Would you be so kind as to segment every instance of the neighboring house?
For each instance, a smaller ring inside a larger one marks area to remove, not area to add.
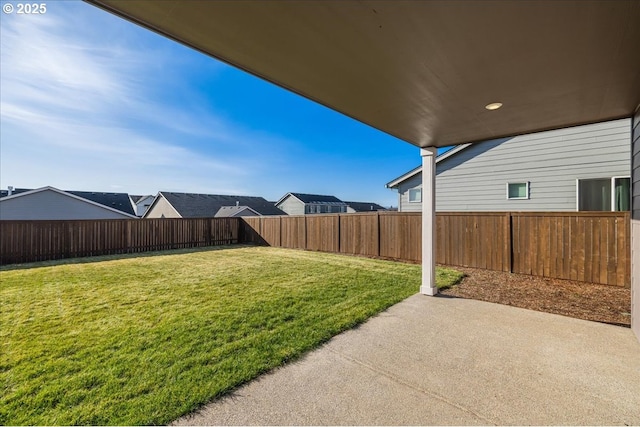
[[[248,206],[224,206],[219,209],[215,215],[215,217],[234,217],[257,216],[261,216],[258,212]]]
[[[142,217],[146,211],[152,203],[155,197],[152,195],[146,195],[142,196],[138,195],[130,195],[131,202],[134,206],[135,212],[138,217]]]
[[[343,213],[347,212],[347,204],[334,196],[319,195],[299,193],[293,193],[289,192],[274,205],[285,212],[289,215],[301,215],[327,213]]]
[[[37,189],[12,189],[0,192],[0,220],[62,220],[107,219],[124,219],[137,218],[132,207],[128,194],[124,193],[112,193],[69,191],[63,191],[50,186]]]
[[[276,215],[286,214],[262,197],[244,196],[218,195],[187,193],[159,192],[143,218],[187,218],[225,216]]]
[[[290,215],[299,215],[329,213],[346,213],[365,212],[387,210],[379,204],[366,202],[346,202],[341,200],[334,196],[319,195],[299,193],[288,193],[280,199],[275,205]]]
[[[631,122],[629,118],[612,121],[485,141],[477,143],[460,145],[438,156],[436,160],[436,210],[441,211],[611,211],[630,210]],[[422,178],[420,166],[386,184],[387,188],[397,190],[399,211],[422,211]]]
[[[351,202],[347,201],[347,213],[363,212],[382,211],[386,211],[387,209],[380,205],[375,203],[355,202]]]
[[[8,190],[0,190],[0,198],[6,197],[12,195],[18,194],[29,191],[33,191],[30,189],[15,188],[11,186],[10,187],[9,185]]]

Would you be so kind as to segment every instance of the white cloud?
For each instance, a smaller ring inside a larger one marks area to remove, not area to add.
[[[363,154],[381,151],[383,146],[374,144],[371,132],[360,133],[353,131],[344,137],[336,131],[326,132],[322,109],[312,108],[319,116],[292,115],[291,123],[302,118],[305,128],[289,131],[281,123],[267,129],[254,129],[288,108],[299,108],[305,104],[286,105],[280,97],[273,103],[263,92],[260,107],[250,106],[246,111],[266,111],[261,121],[253,117],[240,117],[245,123],[234,123],[227,117],[238,117],[238,109],[232,114],[216,111],[214,106],[223,106],[228,93],[218,98],[204,88],[218,76],[230,75],[228,67],[82,2],[76,1],[50,1],[45,15],[36,16],[0,15],[0,187],[12,186],[34,188],[50,185],[68,190],[122,191],[134,194],[152,194],[160,190],[230,194],[251,194],[276,200],[288,191],[315,192],[346,198],[395,203],[396,196],[382,186],[388,179],[389,159],[381,158],[379,164],[363,163]],[[252,89],[239,88],[239,98],[252,98]],[[295,142],[270,132],[291,135]],[[337,149],[335,137],[345,139]],[[231,84],[242,84],[236,74]],[[415,150],[407,145],[405,151]]]
[[[86,4],[69,5],[72,13],[64,10],[54,13],[51,7],[45,16],[3,16],[1,32],[0,92],[1,133],[0,180],[3,186],[34,187],[50,185],[77,190],[104,190],[116,188],[131,192],[153,193],[159,190],[172,190],[246,194],[247,188],[241,183],[250,181],[249,171],[258,172],[269,153],[247,156],[242,149],[248,149],[258,135],[226,122],[210,110],[185,111],[155,98],[154,91],[158,85],[171,85],[158,71],[171,66],[170,54],[140,36],[142,31],[123,21],[115,24],[123,29],[122,39],[99,38],[101,20],[116,18],[96,16],[104,12],[88,9]],[[271,136],[261,136],[266,147],[279,145]],[[207,150],[198,150],[192,140],[209,146]],[[136,40],[136,49],[130,48],[131,40]]]

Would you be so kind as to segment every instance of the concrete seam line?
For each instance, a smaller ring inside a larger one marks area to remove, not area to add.
[[[497,422],[477,413],[454,402],[443,396],[431,391],[423,389],[404,380],[391,373],[341,353],[328,347],[327,350],[346,360],[364,367],[370,370],[386,377],[394,381],[421,393],[428,395],[449,405],[475,416],[491,425],[502,425],[505,423]]]

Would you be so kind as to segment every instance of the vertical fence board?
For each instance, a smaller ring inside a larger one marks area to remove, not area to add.
[[[305,249],[306,243],[306,231],[305,216],[294,216],[284,217],[281,217],[281,241],[280,246],[287,248],[298,249]]]
[[[311,215],[306,218],[306,240],[307,242],[306,249],[310,250],[336,253],[339,252],[339,215],[323,215],[315,216]]]
[[[626,273],[630,265],[630,256],[628,230],[629,214],[625,212],[566,212],[544,213],[537,212],[525,213],[512,213],[513,272],[581,281],[586,281],[628,287],[630,283],[630,273]]]
[[[0,263],[9,264],[63,258],[227,244],[244,242],[311,250],[391,258],[419,262],[421,258],[421,217],[420,213],[373,212],[357,214],[336,214],[290,217],[275,217],[60,221],[0,221]],[[630,221],[628,212],[543,212],[481,213],[441,212],[436,215],[436,261],[441,264],[465,266],[630,287]]]
[[[422,230],[421,217],[419,214],[415,214],[399,216],[384,214],[378,214],[379,224],[379,255],[382,257],[400,259],[412,261],[421,261],[421,234]],[[436,241],[443,236],[435,235]],[[438,226],[438,222],[436,220],[436,230]]]
[[[214,244],[230,244],[239,242],[239,218],[197,218],[193,219],[103,220],[33,221],[0,221],[0,264],[21,263],[65,258],[138,252],[178,248],[197,247]],[[211,228],[206,227],[210,222]]]
[[[618,262],[617,261],[623,257],[626,248],[630,248],[630,221],[623,222],[620,218],[615,218],[617,235],[616,238],[616,254],[615,259],[616,275],[615,284],[622,285],[624,282],[627,269],[626,264]],[[629,270],[629,276],[630,274],[630,268]]]
[[[379,233],[377,213],[365,214],[340,214],[340,252],[350,254],[372,256],[380,256],[379,251],[378,242],[380,238]],[[400,242],[395,241],[387,243],[394,247]]]

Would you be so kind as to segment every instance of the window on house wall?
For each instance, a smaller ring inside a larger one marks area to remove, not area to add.
[[[529,199],[529,182],[519,182],[515,183],[507,183],[507,199],[511,199],[515,200],[522,199]]]
[[[422,202],[422,194],[421,189],[410,189],[409,192],[409,202]]]
[[[620,178],[613,178],[614,198],[614,202],[613,211],[630,211],[631,193],[630,189],[631,187],[631,182],[630,178],[626,177]]]
[[[579,179],[577,187],[578,207],[578,211],[628,211],[630,208],[630,177],[614,177],[612,178],[584,179]]]

